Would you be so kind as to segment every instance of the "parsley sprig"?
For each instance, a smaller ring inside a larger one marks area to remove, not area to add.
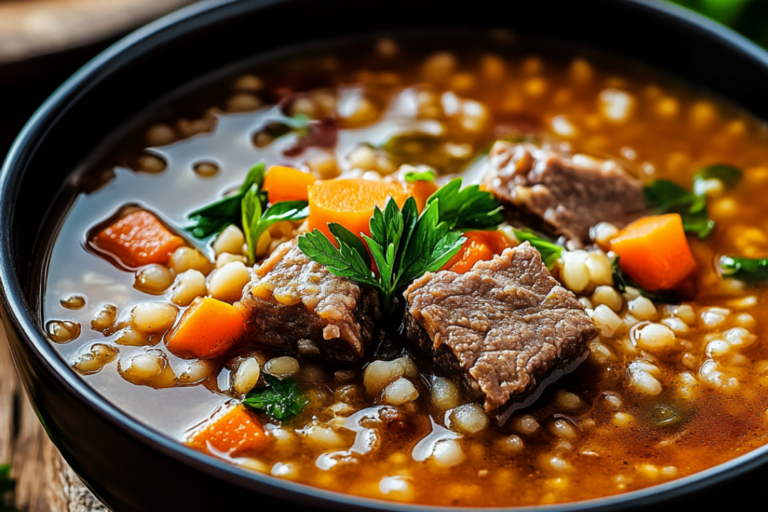
[[[715,226],[715,222],[709,218],[707,208],[706,181],[710,179],[719,179],[726,187],[730,188],[736,185],[742,177],[742,171],[735,167],[724,164],[718,164],[705,167],[694,176],[693,191],[688,190],[669,180],[656,180],[644,189],[646,202],[649,207],[663,213],[680,213],[685,231],[695,234],[702,239],[709,235]]]
[[[281,379],[264,373],[265,388],[253,390],[246,395],[243,404],[252,409],[264,412],[273,418],[283,422],[287,421],[298,415],[309,402],[301,392],[297,383],[293,377],[286,377]]]
[[[516,238],[521,242],[528,241],[534,248],[538,250],[544,263],[550,271],[553,269],[558,259],[560,259],[565,248],[556,244],[551,240],[538,234],[527,228],[521,229],[513,229]]]
[[[257,243],[260,237],[270,226],[277,222],[302,220],[308,216],[308,201],[282,201],[268,206],[268,193],[263,187],[267,166],[262,162],[250,168],[245,180],[236,193],[225,197],[192,212],[188,216],[190,224],[184,228],[198,239],[211,239],[231,224],[240,225],[244,233],[248,249],[249,264],[255,263]]]
[[[324,234],[318,230],[301,236],[298,241],[299,247],[308,258],[327,267],[333,274],[375,288],[379,293],[383,311],[390,312],[393,306],[395,293],[409,282],[427,272],[439,270],[458,251],[465,240],[460,231],[451,230],[448,223],[439,221],[439,201],[429,201],[421,215],[419,215],[414,197],[408,197],[401,210],[393,199],[388,201],[383,211],[377,206],[369,223],[372,236],[363,236],[379,272],[378,277],[371,267],[371,260],[363,242],[350,231],[339,224],[330,223],[329,228],[338,247]]]
[[[731,256],[722,256],[719,262],[720,268],[723,276],[732,278],[747,282],[756,282],[768,280],[768,258],[759,259],[747,258],[742,258]]]

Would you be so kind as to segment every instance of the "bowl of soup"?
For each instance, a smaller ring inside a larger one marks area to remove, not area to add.
[[[764,190],[768,183],[767,108],[761,86],[768,75],[765,52],[727,31],[684,11],[648,2],[544,2],[504,5],[480,1],[470,13],[442,10],[438,2],[372,4],[364,15],[352,2],[204,2],[165,18],[119,42],[67,81],[29,121],[2,170],[2,251],[3,317],[19,372],[48,434],[93,492],[114,510],[206,509],[253,504],[360,510],[411,510],[435,507],[623,510],[650,505],[671,508],[746,503],[757,494],[768,456],[768,373],[763,306],[768,269]]]

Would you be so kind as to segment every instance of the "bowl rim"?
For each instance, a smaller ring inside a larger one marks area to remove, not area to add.
[[[238,12],[249,11],[280,3],[285,0],[257,0],[252,2],[237,0],[204,0],[173,12],[129,34],[92,59],[54,91],[28,121],[12,145],[0,171],[0,251],[0,296],[5,314],[2,319],[7,328],[11,327],[54,376],[56,381],[71,395],[123,433],[156,451],[213,478],[221,479],[245,489],[264,493],[296,502],[312,500],[315,505],[330,505],[341,510],[434,511],[438,506],[400,503],[350,495],[293,482],[238,467],[194,450],[134,418],[114,405],[78,376],[47,340],[25,298],[24,288],[15,270],[11,238],[17,192],[30,158],[46,135],[49,126],[68,110],[70,102],[88,93],[91,87],[112,70],[121,67],[125,58],[132,59],[131,52],[143,44],[157,44],[153,39],[167,40],[200,26],[235,16]],[[548,511],[618,509],[627,506],[648,505],[697,491],[702,488],[728,480],[768,463],[768,444],[738,457],[703,471],[665,483],[621,494],[574,502],[551,505],[481,508],[490,511]],[[724,26],[682,7],[657,0],[624,0],[625,8],[643,11],[704,33],[721,45],[729,47],[768,68],[768,52]],[[475,511],[479,508],[451,507],[455,511]],[[595,0],[606,4],[614,0]]]

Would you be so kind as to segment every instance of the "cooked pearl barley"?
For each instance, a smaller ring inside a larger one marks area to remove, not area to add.
[[[530,435],[534,434],[538,430],[540,426],[536,418],[531,415],[527,415],[515,418],[512,423],[513,429],[519,433],[525,435]]]
[[[572,291],[577,292],[583,291],[589,284],[590,280],[589,271],[585,261],[587,256],[586,251],[572,251],[568,252],[563,252],[562,258],[561,277],[566,287]]]
[[[723,356],[729,352],[731,348],[730,344],[723,340],[718,340],[709,341],[706,347],[705,354],[710,358]]]
[[[548,430],[554,435],[562,439],[572,440],[578,437],[578,435],[576,431],[571,425],[568,421],[562,419],[558,419],[549,424]]]
[[[506,437],[498,438],[495,443],[494,446],[506,455],[515,455],[521,453],[525,447],[521,438],[516,435],[511,435]]]
[[[621,318],[613,311],[605,305],[601,304],[596,307],[592,316],[592,320],[602,336],[610,338],[622,324]]]
[[[636,318],[640,320],[651,320],[657,318],[657,312],[653,302],[645,297],[640,296],[628,302],[628,308],[631,314]]]
[[[457,387],[452,381],[440,377],[436,377],[433,383],[430,396],[433,405],[443,411],[451,409],[457,406],[459,401],[459,391]]]
[[[612,268],[611,263],[606,254],[600,251],[593,251],[588,253],[585,263],[587,267],[590,281],[593,286],[606,285],[613,285]]]
[[[737,327],[729,330],[724,333],[724,338],[731,346],[738,347],[745,347],[750,345],[756,341],[756,336],[750,333],[745,329],[741,327]]]
[[[591,297],[592,303],[598,305],[602,304],[608,307],[615,312],[619,312],[623,306],[623,298],[621,294],[616,291],[612,286],[598,286],[593,293]]]
[[[119,373],[127,380],[132,383],[142,385],[148,385],[161,376],[166,368],[167,362],[164,354],[158,350],[150,350],[152,351],[141,352],[119,363]]]
[[[400,378],[384,388],[382,400],[385,404],[397,406],[416,400],[419,396],[419,392],[409,380],[404,378]]]
[[[181,369],[178,379],[180,385],[193,385],[198,384],[210,376],[214,369],[211,363],[205,360],[197,360],[195,361],[188,361]]]
[[[173,289],[171,296],[172,302],[182,307],[187,306],[197,297],[205,296],[207,292],[205,277],[200,271],[194,270],[187,270],[178,277],[177,282]]]
[[[636,363],[632,363],[629,365],[630,385],[643,394],[652,395],[658,395],[662,390],[662,386],[660,382],[647,371],[644,368],[641,364]]]
[[[223,267],[217,270],[211,277],[208,286],[209,293],[216,299],[231,303],[240,299],[242,295],[242,291],[246,284],[250,281],[251,277],[249,272],[245,265],[241,262],[230,262]]]
[[[561,410],[571,412],[579,409],[585,404],[576,394],[563,390],[558,390],[555,394],[553,400],[553,405]]]
[[[117,318],[118,309],[116,306],[109,304],[105,304],[98,311],[91,323],[91,329],[98,331],[105,331],[110,329],[114,324]]]
[[[589,345],[591,356],[595,362],[602,365],[610,363],[616,360],[616,357],[610,348],[606,345],[597,341],[592,341]]]
[[[675,316],[683,321],[689,326],[695,325],[696,318],[695,313],[693,309],[690,305],[682,305],[677,307],[674,313]]]
[[[167,290],[173,282],[173,276],[170,270],[165,266],[157,264],[151,264],[144,267],[138,271],[134,284],[135,288],[146,293],[153,294],[161,294]]]
[[[668,327],[677,335],[684,335],[688,333],[689,329],[685,322],[678,318],[666,318],[662,320],[662,323]]]
[[[747,328],[752,328],[756,326],[756,322],[753,316],[747,313],[739,313],[733,321],[739,326]]]
[[[581,297],[577,300],[582,304],[584,308],[589,310],[594,308],[594,306],[590,300],[585,297]]]
[[[476,434],[488,426],[489,422],[488,417],[482,408],[477,404],[473,403],[464,404],[450,411],[450,426],[462,432],[470,434]]]
[[[249,392],[257,383],[260,377],[260,367],[258,361],[254,358],[248,358],[240,363],[234,377],[234,381],[233,388],[237,394],[243,395]]]
[[[445,439],[437,442],[434,446],[432,454],[432,459],[438,466],[445,467],[451,467],[461,463],[464,458],[464,454],[460,445],[455,439]]]
[[[433,55],[426,59],[422,67],[422,77],[428,82],[438,84],[446,82],[454,72],[457,64],[456,59],[453,54],[447,52],[434,53]]]
[[[77,295],[72,295],[60,301],[61,305],[67,309],[76,310],[82,309],[86,305],[86,300],[83,296]]]
[[[636,345],[642,349],[651,350],[662,350],[674,347],[676,342],[676,337],[673,331],[665,325],[653,323],[640,328],[636,333]]]
[[[117,349],[111,346],[99,343],[96,343],[90,347],[88,352],[78,357],[73,363],[73,367],[81,374],[92,374],[101,370],[103,366],[114,360],[118,353]]]
[[[541,460],[544,469],[556,472],[570,472],[574,470],[573,466],[569,462],[562,458],[556,455],[544,455]]]
[[[184,246],[176,249],[169,259],[169,266],[173,272],[177,275],[191,269],[197,270],[206,275],[215,267],[199,250],[193,248]]]
[[[603,248],[609,248],[611,240],[617,236],[619,232],[618,228],[610,223],[602,222],[592,228],[592,233],[594,241]]]
[[[298,360],[289,356],[283,356],[272,359],[265,364],[265,369],[268,373],[279,376],[287,375],[291,375],[299,372],[300,368]]]
[[[721,308],[711,308],[701,313],[701,317],[702,321],[706,327],[711,328],[716,328],[721,325],[725,322],[728,311]]]
[[[628,427],[634,425],[636,419],[631,414],[619,412],[614,415],[613,420],[614,425],[621,427]]]
[[[418,371],[412,361],[408,357],[404,357],[390,361],[374,361],[366,367],[364,374],[364,384],[368,394],[374,396],[378,394],[388,385],[403,376],[414,378],[418,375]]]
[[[337,432],[330,428],[318,425],[313,425],[308,428],[304,429],[303,433],[308,440],[313,443],[325,448],[340,448],[345,444],[343,439]]]
[[[146,345],[149,341],[145,335],[130,326],[127,326],[119,331],[114,339],[117,344],[129,346],[141,346]]]
[[[243,233],[236,225],[229,225],[219,234],[213,244],[214,250],[217,256],[224,253],[238,254],[242,252],[242,248],[245,241]]]
[[[158,333],[167,331],[174,324],[177,314],[177,309],[173,306],[167,303],[154,302],[150,303],[143,303],[134,307],[131,315],[133,326],[138,330],[145,333]]]
[[[379,491],[388,498],[405,502],[412,502],[415,495],[415,491],[413,486],[406,478],[408,477],[394,476],[389,477],[384,477],[379,483]]]

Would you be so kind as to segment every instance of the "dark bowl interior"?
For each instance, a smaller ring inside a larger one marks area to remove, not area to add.
[[[115,130],[151,103],[191,81],[243,59],[286,46],[375,31],[442,28],[505,29],[594,47],[660,68],[736,103],[763,119],[768,119],[768,54],[725,29],[685,11],[646,1],[576,0],[477,0],[457,10],[438,0],[374,0],[363,3],[350,0],[245,0],[204,2],[171,15],[129,36],[95,59],[58,90],[27,125],[12,149],[0,175],[0,279],[2,283],[3,317],[18,369],[41,421],[64,456],[98,496],[115,510],[214,510],[246,505],[265,507],[293,502],[307,509],[319,507],[340,510],[411,510],[423,508],[348,497],[246,472],[197,453],[137,423],[94,393],[48,345],[38,323],[39,273],[33,262],[46,245],[44,235],[55,220],[46,216],[71,173]],[[653,504],[663,510],[744,506],[765,493],[763,482],[768,464],[768,448],[764,447],[729,463],[685,479],[625,495],[566,506],[546,507],[552,510],[633,510]]]

